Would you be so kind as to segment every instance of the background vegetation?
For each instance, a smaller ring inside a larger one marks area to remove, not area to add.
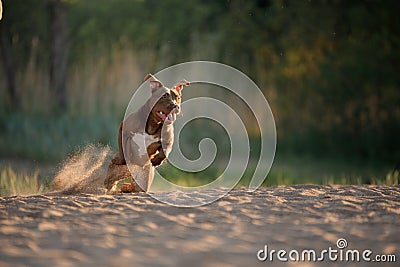
[[[278,135],[277,163],[272,170],[271,177],[291,176],[290,179],[270,178],[277,183],[321,182],[372,183],[376,178],[386,182],[386,175],[396,169],[400,160],[400,80],[398,72],[400,68],[400,18],[397,13],[400,7],[399,1],[347,0],[300,1],[278,0],[220,0],[194,0],[190,1],[170,0],[3,0],[4,12],[0,23],[1,43],[0,106],[0,157],[31,159],[41,162],[58,163],[79,146],[91,143],[116,144],[116,131],[132,93],[139,84],[145,73],[158,71],[173,64],[193,60],[208,60],[221,62],[236,67],[251,77],[262,89],[271,106],[276,120]],[[256,149],[257,136],[253,138]]]

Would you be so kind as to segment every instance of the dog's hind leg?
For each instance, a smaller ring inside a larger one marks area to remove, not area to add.
[[[148,192],[150,188],[154,178],[154,167],[150,164],[144,166],[130,165],[130,168],[132,172],[132,176],[131,183],[130,187],[132,191],[129,192],[142,192],[140,191]]]
[[[128,165],[122,165],[114,164],[112,161],[109,166],[106,178],[104,181],[104,184],[106,188],[109,192],[111,191],[115,191],[116,189],[117,183],[121,180],[132,177],[131,176],[131,174],[127,166]]]
[[[119,128],[118,137],[118,144],[119,150],[112,160],[108,168],[107,175],[104,181],[104,185],[108,191],[109,192],[116,191],[117,183],[121,180],[125,179],[131,176],[124,157],[122,147],[122,130],[123,124],[122,121]]]

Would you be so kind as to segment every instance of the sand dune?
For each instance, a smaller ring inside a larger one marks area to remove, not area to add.
[[[0,197],[0,266],[198,266],[285,266],[280,261],[260,262],[255,254],[267,244],[270,249],[301,250],[308,249],[321,250],[330,247],[337,248],[336,241],[340,238],[345,238],[350,249],[369,249],[375,254],[397,254],[397,261],[400,261],[400,186],[326,186],[300,185],[262,188],[252,193],[242,189],[236,189],[220,200],[209,205],[196,208],[179,208],[160,203],[144,193],[108,196],[87,194],[69,195],[49,194],[33,196]],[[299,262],[304,266],[316,266],[325,265],[344,266],[344,262]],[[395,266],[393,262],[378,266]],[[204,197],[204,192],[199,192],[198,197]]]

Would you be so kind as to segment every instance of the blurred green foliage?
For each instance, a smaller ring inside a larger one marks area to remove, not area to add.
[[[278,139],[278,152],[292,154],[329,155],[396,162],[400,159],[400,80],[398,73],[400,66],[400,15],[400,1],[336,0],[313,1],[265,0],[228,0],[224,1],[202,0],[185,1],[173,0],[64,0],[68,10],[69,43],[68,94],[70,105],[66,115],[55,115],[45,106],[51,99],[51,89],[47,89],[48,29],[47,0],[4,0],[3,29],[11,45],[18,75],[19,86],[18,93],[23,103],[19,111],[11,113],[5,109],[8,100],[4,79],[0,74],[0,130],[0,156],[45,156],[50,147],[61,146],[54,157],[61,158],[76,145],[86,142],[114,142],[115,134],[112,130],[121,118],[126,102],[110,102],[116,95],[116,81],[123,81],[118,88],[131,88],[136,86],[131,80],[120,77],[123,61],[134,57],[136,66],[129,72],[155,72],[172,64],[193,60],[210,60],[232,65],[250,76],[262,89],[271,106],[277,123]],[[37,149],[28,146],[33,139]]]
[[[67,156],[90,143],[112,144],[115,147],[117,147],[116,137],[120,121],[116,118],[111,118],[103,116],[83,117],[66,115],[62,115],[47,117],[29,114],[14,113],[7,116],[0,116],[0,129],[1,133],[0,146],[1,156],[13,158],[21,157],[22,158],[34,159],[38,161],[56,163],[63,159]]]
[[[0,196],[20,195],[27,194],[39,194],[43,192],[47,189],[45,182],[39,179],[38,171],[35,171],[33,175],[21,174],[17,174],[12,168],[8,166],[7,168],[0,168]]]

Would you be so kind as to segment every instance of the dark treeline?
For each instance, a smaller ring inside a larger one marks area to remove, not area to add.
[[[400,157],[400,82],[398,71],[400,67],[400,17],[397,13],[400,8],[399,1],[350,1],[346,0],[306,1],[271,0],[235,1],[194,0],[190,1],[168,0],[112,0],[3,0],[4,10],[3,19],[0,23],[3,73],[0,85],[2,112],[15,111],[24,98],[23,88],[18,88],[18,79],[34,60],[37,67],[43,70],[44,84],[59,102],[58,108],[65,106],[64,112],[68,112],[68,94],[71,69],[91,58],[109,55],[117,49],[125,48],[135,50],[138,56],[146,51],[149,56],[145,62],[151,72],[179,62],[194,60],[212,60],[231,65],[246,73],[259,84],[270,103],[277,123],[279,149],[293,152],[318,154],[355,155],[363,158],[399,161]]]

